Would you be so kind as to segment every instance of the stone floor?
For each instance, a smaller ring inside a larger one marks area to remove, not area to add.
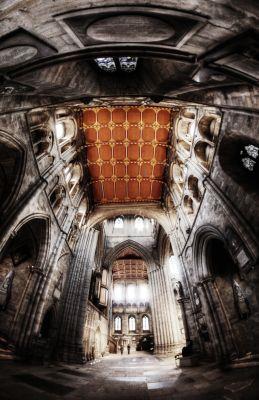
[[[250,368],[219,371],[214,364],[203,364],[197,367],[181,369],[176,367],[172,358],[163,359],[142,352],[138,352],[130,355],[111,355],[103,358],[91,364],[71,366],[61,364],[45,366],[25,365],[19,362],[0,361],[0,381],[1,387],[0,396],[1,400],[19,400],[23,399],[34,400],[47,400],[64,398],[68,400],[79,400],[83,399],[92,400],[110,399],[115,400],[143,400],[148,399],[153,400],[177,400],[181,399],[202,400],[221,399],[228,400],[259,399],[258,368]]]

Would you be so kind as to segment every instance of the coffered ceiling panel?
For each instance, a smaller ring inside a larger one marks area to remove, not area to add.
[[[121,259],[114,262],[112,270],[113,278],[113,280],[124,279],[146,279],[148,278],[147,273],[147,267],[145,261],[144,261],[140,259]]]
[[[161,201],[165,166],[167,162],[167,148],[169,144],[169,133],[171,121],[171,112],[169,108],[153,107],[140,107],[126,106],[124,107],[106,107],[85,108],[83,116],[83,123],[87,149],[87,163],[92,185],[94,202],[99,204],[114,203],[142,202],[144,201],[157,202]]]

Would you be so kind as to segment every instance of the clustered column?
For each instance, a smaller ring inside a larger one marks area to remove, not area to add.
[[[70,275],[68,279],[69,285],[66,289],[64,297],[64,302],[62,308],[60,336],[60,352],[62,357],[65,361],[80,362],[84,361],[83,337],[87,308],[87,304],[91,280],[91,274],[98,237],[99,232],[92,228],[84,228],[77,245],[74,259],[71,266]]]

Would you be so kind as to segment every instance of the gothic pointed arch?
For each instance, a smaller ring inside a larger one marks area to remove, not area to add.
[[[123,242],[114,247],[113,249],[109,251],[105,260],[105,264],[108,266],[112,264],[120,255],[125,249],[128,249],[138,254],[140,258],[144,259],[148,265],[152,265],[154,261],[153,260],[152,256],[149,251],[145,249],[142,245],[131,240],[127,240]]]

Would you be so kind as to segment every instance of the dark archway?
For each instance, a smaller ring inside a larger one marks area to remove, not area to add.
[[[47,225],[46,220],[42,218],[33,218],[21,225],[9,239],[4,247],[0,256],[0,295],[1,309],[0,314],[1,334],[12,341],[18,341],[22,331],[25,327],[23,319],[33,318],[29,315],[28,308],[33,304],[34,298],[37,294],[35,290],[37,278],[43,275],[41,270],[47,243],[46,244]]]

